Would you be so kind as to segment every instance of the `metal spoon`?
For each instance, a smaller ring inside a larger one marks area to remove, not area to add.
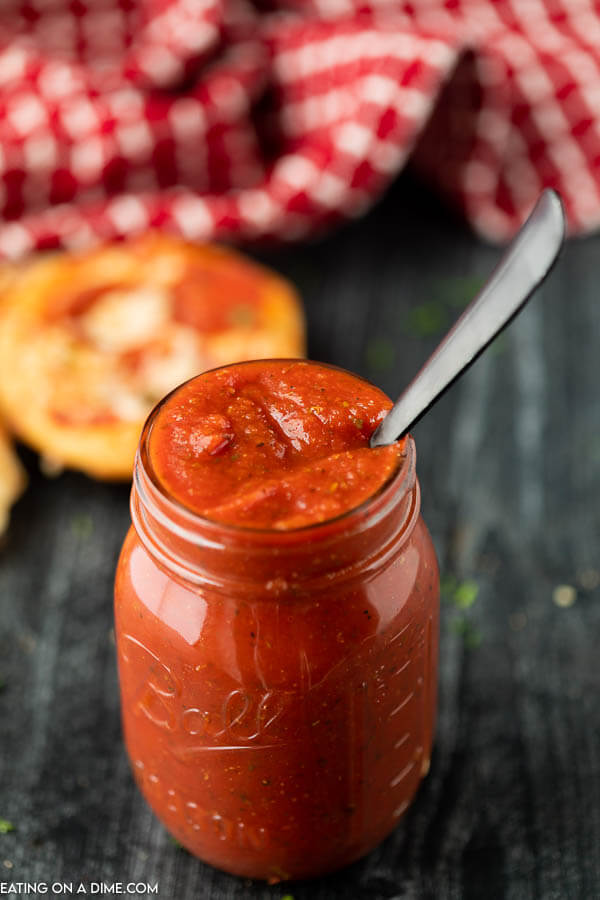
[[[512,242],[488,281],[465,310],[416,376],[401,395],[370,438],[370,446],[375,447],[393,443],[409,431],[438,398],[474,361],[520,310],[549,272],[563,244],[565,232],[565,222],[562,204],[558,194],[547,188],[540,196],[533,211]]]

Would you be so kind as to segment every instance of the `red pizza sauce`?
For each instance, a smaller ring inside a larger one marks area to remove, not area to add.
[[[347,372],[309,362],[259,361],[212,370],[174,390],[151,415],[142,434],[132,493],[133,526],[125,541],[116,577],[115,608],[124,733],[135,776],[148,802],[174,836],[201,859],[236,874],[274,881],[320,875],[353,861],[370,850],[388,834],[408,806],[429,763],[435,713],[439,577],[432,543],[419,512],[420,498],[412,439],[373,451],[367,441],[391,403],[378,389]]]

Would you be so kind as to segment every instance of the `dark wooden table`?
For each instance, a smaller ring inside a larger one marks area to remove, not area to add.
[[[425,517],[435,541],[445,579],[441,640],[439,725],[432,767],[415,803],[392,836],[360,863],[318,882],[270,887],[232,878],[200,863],[172,843],[135,788],[121,742],[111,608],[112,576],[128,519],[128,487],[99,484],[71,472],[51,481],[38,474],[36,457],[24,452],[32,483],[16,508],[0,555],[0,813],[15,829],[0,836],[0,882],[57,883],[159,882],[159,897],[181,900],[277,900],[290,893],[297,900],[445,898],[558,898],[600,898],[600,555],[600,236],[571,242],[548,282],[502,338],[415,429]],[[434,197],[405,174],[371,214],[322,242],[260,254],[299,285],[307,305],[311,357],[339,364],[368,377],[393,395],[411,377],[499,255],[481,243]]]

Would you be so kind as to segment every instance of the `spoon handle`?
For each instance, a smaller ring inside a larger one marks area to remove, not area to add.
[[[558,254],[564,240],[565,224],[563,209],[558,193],[546,188],[539,198],[530,216],[505,253],[489,280],[465,310],[416,376],[404,391],[371,437],[370,446],[375,447],[392,443],[407,432],[421,417],[439,396],[478,356],[519,311],[548,273]]]

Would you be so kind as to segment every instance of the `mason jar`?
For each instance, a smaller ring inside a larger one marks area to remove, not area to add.
[[[421,516],[414,443],[409,437],[392,476],[368,501],[330,520],[288,530],[242,527],[206,519],[176,501],[155,476],[147,444],[156,410],[145,425],[136,460],[131,500],[132,526],[124,542],[116,575],[115,618],[124,735],[135,778],[146,800],[172,835],[195,856],[230,873],[270,881],[314,877],[346,865],[367,853],[389,834],[409,806],[429,765],[436,707],[439,577],[432,541]]]

